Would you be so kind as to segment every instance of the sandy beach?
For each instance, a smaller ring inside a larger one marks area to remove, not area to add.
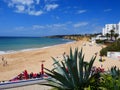
[[[26,69],[29,73],[32,72],[36,73],[40,72],[41,67],[40,67],[42,59],[43,60],[45,60],[44,65],[44,67],[51,69],[53,68],[53,61],[51,57],[51,56],[59,60],[62,60],[62,56],[65,51],[67,55],[68,53],[69,55],[69,50],[71,46],[73,50],[75,48],[78,47],[80,51],[81,47],[83,48],[83,52],[85,53],[85,60],[88,61],[89,61],[92,56],[95,55],[96,52],[98,52],[98,54],[95,62],[94,65],[98,67],[101,67],[101,65],[107,70],[112,66],[116,65],[116,66],[120,68],[120,62],[119,60],[115,60],[105,57],[103,58],[107,61],[101,62],[99,62],[99,57],[100,59],[99,52],[101,50],[102,46],[100,45],[94,44],[91,46],[89,42],[85,41],[78,41],[76,42],[75,42],[64,44],[53,46],[46,48],[34,50],[21,52],[12,53],[10,54],[0,55],[0,81],[4,80],[8,80],[11,79],[16,76],[20,73]],[[3,63],[1,59],[2,56],[4,56],[4,59],[7,60],[8,64],[9,65],[3,66]],[[82,44],[86,43],[86,45],[85,46]]]

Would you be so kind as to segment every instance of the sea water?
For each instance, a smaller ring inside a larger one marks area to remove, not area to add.
[[[71,40],[57,38],[53,38],[39,37],[0,37],[0,54],[11,53],[12,52],[19,51],[23,50],[21,51],[28,50],[32,50],[38,48],[42,48],[45,47],[43,48],[50,46],[61,44],[71,42]]]

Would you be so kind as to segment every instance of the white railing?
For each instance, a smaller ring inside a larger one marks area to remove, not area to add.
[[[0,83],[0,89],[14,88],[17,87],[25,86],[30,85],[43,83],[47,82],[45,79],[41,78],[36,78],[34,79],[23,80],[13,81],[6,81],[2,83]]]

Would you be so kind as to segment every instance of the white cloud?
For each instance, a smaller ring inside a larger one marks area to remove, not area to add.
[[[47,4],[45,7],[46,10],[49,11],[56,9],[59,5],[57,4]]]
[[[57,1],[59,0],[43,0],[46,2],[52,2]]]
[[[32,28],[33,30],[40,29],[44,29],[45,27],[41,25],[33,25]]]
[[[25,8],[25,6],[23,5],[16,5],[17,10],[15,11],[18,12],[24,12]]]
[[[65,24],[54,24],[51,26],[56,27],[62,27],[66,26],[66,22]]]
[[[89,23],[85,21],[79,22],[73,22],[69,21],[69,22],[60,23],[46,24],[35,24],[31,26],[20,26],[13,29],[15,31],[19,33],[21,33],[21,32],[26,34],[27,35],[28,33],[32,33],[30,34],[32,35],[34,31],[34,36],[35,34],[39,36],[40,35],[45,35],[60,34],[75,34],[82,33],[80,34],[89,33],[96,33],[101,32],[102,26],[98,26],[100,25],[95,23],[90,23],[89,21]]]
[[[22,26],[18,26],[20,27],[15,27],[15,30],[20,31],[22,31],[26,29],[26,27]]]
[[[42,30],[44,31],[45,30],[51,31],[52,30],[56,30],[57,33],[59,29],[60,30],[72,30],[70,29],[75,30],[73,29],[77,30],[79,28],[84,28],[81,26],[85,26],[89,24],[86,22],[80,22],[74,23],[70,21],[69,22],[61,23],[48,24],[44,25],[40,25],[38,24],[27,27],[22,26],[18,27],[17,27],[14,29],[18,31],[19,29],[19,31],[28,30],[39,30],[37,31]]]
[[[36,0],[36,4],[39,4],[40,2],[40,0]]]
[[[108,12],[112,10],[113,9],[105,9],[104,12]]]
[[[51,17],[57,20],[61,19],[60,18],[59,16],[51,15]]]
[[[46,29],[59,29],[67,26],[67,23],[62,23],[64,24],[58,23],[54,24],[48,24],[41,27],[44,27]],[[42,26],[40,25],[39,25],[40,27]]]
[[[31,27],[35,30],[36,28],[36,30],[40,29],[41,30],[43,29],[48,30],[55,30],[62,29],[60,30],[67,28],[68,27],[75,28],[85,26],[89,23],[86,22],[74,23],[70,21],[69,22],[63,23],[57,23],[53,24],[39,25],[34,25]]]
[[[34,3],[34,0],[9,0],[13,5],[16,4],[28,5],[28,6]]]
[[[76,13],[81,14],[87,12],[87,10],[78,10],[78,12]]]
[[[43,11],[39,10],[41,11],[36,11],[32,10],[34,11],[29,11],[28,14],[31,15],[39,16],[39,15],[43,14]]]
[[[61,28],[61,29],[65,29],[68,25],[73,26],[69,24],[73,24],[71,22],[67,22],[65,23],[59,23],[53,24],[39,25],[33,25],[32,27],[28,27],[33,29],[31,30],[57,30]],[[22,28],[21,27],[21,29],[22,29]]]
[[[33,15],[37,16],[42,14],[47,11],[50,11],[56,9],[59,5],[55,3],[55,1],[43,0],[42,4],[40,1],[41,0],[4,0],[8,5],[8,7],[13,9],[16,13],[23,13],[31,15]],[[54,2],[54,5],[53,3]]]
[[[88,22],[80,22],[75,24],[72,26],[76,28],[88,25]]]

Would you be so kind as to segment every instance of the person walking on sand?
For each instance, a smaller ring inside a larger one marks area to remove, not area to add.
[[[5,66],[5,61],[3,55],[2,58],[3,66]]]
[[[4,61],[4,57],[2,55],[2,61]]]
[[[3,66],[6,66],[7,64],[7,62],[3,56],[2,57]]]
[[[101,55],[99,61],[102,62],[102,57]]]
[[[65,59],[66,53],[66,52],[65,51],[62,55]]]

